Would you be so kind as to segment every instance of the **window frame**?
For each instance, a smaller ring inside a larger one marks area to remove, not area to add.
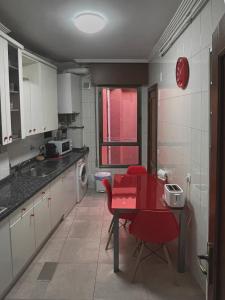
[[[128,165],[108,165],[102,164],[102,147],[105,146],[138,146],[139,148],[139,152],[138,163],[135,165],[140,165],[142,160],[142,125],[141,104],[142,99],[141,94],[141,90],[140,86],[135,86],[131,85],[133,86],[103,86],[99,87],[98,94],[98,130],[99,140],[98,144],[99,158],[99,168],[126,168],[130,166]],[[103,107],[102,103],[103,99],[102,94],[102,90],[105,88],[110,88],[114,89],[125,88],[136,89],[137,91],[137,142],[104,142],[103,139]]]

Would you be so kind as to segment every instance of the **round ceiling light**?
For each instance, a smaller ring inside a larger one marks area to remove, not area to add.
[[[96,33],[100,31],[105,27],[106,23],[106,19],[101,15],[97,13],[87,12],[83,12],[75,17],[74,19],[74,23],[75,25],[80,31],[91,34]]]

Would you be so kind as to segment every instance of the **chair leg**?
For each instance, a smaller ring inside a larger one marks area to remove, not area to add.
[[[164,243],[163,247],[164,253],[168,263],[169,268],[171,272],[171,275],[175,284],[177,285],[176,274],[176,272],[173,266],[170,256],[168,249]]]
[[[141,244],[141,240],[140,243],[139,241],[133,252],[132,256],[135,257],[136,257],[140,249]],[[137,240],[136,241],[137,243]]]
[[[114,222],[114,217],[113,217],[110,224],[108,231],[109,234],[111,230]]]
[[[144,247],[144,241],[141,241],[140,248],[136,261],[134,271],[132,278],[132,283],[134,283],[136,275],[141,259],[142,254]]]
[[[109,244],[111,240],[113,232],[113,227],[115,226],[112,225],[110,230],[109,235],[105,249],[106,250],[108,250]]]

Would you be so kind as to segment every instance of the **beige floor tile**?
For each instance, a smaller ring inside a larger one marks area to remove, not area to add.
[[[176,282],[174,282],[171,272],[166,264],[154,258],[143,262],[138,271],[139,275],[141,273],[143,277],[143,282],[145,286],[147,294],[150,298],[162,300],[166,299],[170,300],[175,299],[183,299],[187,300],[191,299],[204,299],[203,293],[197,284],[192,279],[188,272],[182,274],[176,273]]]
[[[111,265],[107,264],[99,264],[97,273],[95,291],[94,298],[96,299],[113,300],[117,299],[130,300],[147,300],[147,295],[143,286],[142,283],[131,284],[130,279],[130,270],[125,267],[127,266],[121,265],[121,271],[118,273],[114,273]]]
[[[6,298],[7,300],[12,299],[43,299],[47,288],[48,282],[37,281],[38,276],[43,266],[43,263],[36,263],[38,264],[33,263],[27,270],[19,280],[7,296]]]
[[[103,207],[77,207],[75,214],[75,219],[78,220],[83,220],[81,219],[90,220],[99,220],[101,221],[103,217],[104,209]]]
[[[86,238],[94,240],[100,240],[101,234],[102,221],[97,221],[91,220],[93,221],[87,220],[75,220],[70,230],[68,238]]]
[[[64,245],[60,257],[59,261],[62,263],[97,263],[98,259],[99,249],[99,241],[92,240],[88,239],[72,238],[74,239],[67,239],[67,240]]]
[[[40,262],[38,263],[45,262],[58,262],[59,260],[60,254],[62,250],[63,246],[65,242],[65,239],[59,238],[53,238],[55,239],[50,239],[47,243],[41,250],[35,259],[35,262]]]
[[[58,227],[53,234],[52,233],[51,239],[65,239],[67,238],[71,227],[74,221],[75,215],[72,216],[70,215],[66,217]]]
[[[97,264],[59,264],[52,280],[48,285],[45,297],[47,299],[58,299],[89,300],[93,299],[96,272]]]

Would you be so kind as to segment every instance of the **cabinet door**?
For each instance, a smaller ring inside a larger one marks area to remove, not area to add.
[[[0,72],[0,86],[1,118],[1,140],[2,138],[1,144],[5,145],[12,142],[12,140],[11,135],[12,137],[11,126],[10,106],[9,87],[9,74],[8,53],[8,44],[6,40],[0,37],[0,67],[1,65]]]
[[[58,118],[57,97],[57,73],[56,69],[53,68],[44,64],[41,64],[41,78],[42,86],[43,116],[43,131],[49,131],[54,130],[58,128]]]
[[[24,124],[26,137],[33,134],[33,129],[32,131],[33,126],[32,125],[31,108],[31,88],[30,83],[28,78],[23,78],[23,95],[24,113]]]
[[[34,214],[33,207],[27,211],[13,223],[10,225],[11,239],[12,250],[13,272],[14,277],[19,273],[26,263],[32,256],[35,250],[35,243],[34,220]]]
[[[71,90],[73,107],[73,111],[77,113],[80,113],[81,111],[81,83],[80,76],[73,74],[71,76]]]
[[[51,184],[50,189],[51,199],[50,203],[51,217],[51,228],[54,228],[56,225],[60,220],[64,214],[64,206],[63,187],[63,181],[61,176],[60,176]]]
[[[9,220],[7,219],[0,222],[0,242],[1,240],[0,247],[0,297],[2,296],[1,295],[7,287],[8,287],[12,280],[12,263],[11,254],[10,241],[10,237]]]
[[[23,140],[26,136],[25,116],[24,99],[23,81],[23,74],[22,57],[22,50],[20,49],[18,49],[18,66],[19,78],[19,82],[20,100],[20,114],[21,132],[21,137]]]
[[[40,193],[34,198],[34,207],[35,227],[35,234],[36,248],[39,248],[40,246],[44,241],[50,232],[51,228],[50,213],[50,196],[49,191],[44,191]]]
[[[63,191],[64,205],[64,209],[65,213],[68,213],[76,203],[75,184],[76,184],[75,179],[75,166],[73,166],[67,170],[63,175]]]
[[[26,126],[30,127],[26,128],[26,132],[28,132],[28,135],[35,134],[37,134],[43,132],[43,107],[42,103],[41,84],[41,74],[40,63],[36,62],[29,65],[23,66],[23,74],[24,82],[27,81],[29,82],[29,89],[30,97],[24,97],[24,101],[25,113],[30,115],[26,117]],[[24,87],[24,93],[26,93],[25,89],[28,87]]]

